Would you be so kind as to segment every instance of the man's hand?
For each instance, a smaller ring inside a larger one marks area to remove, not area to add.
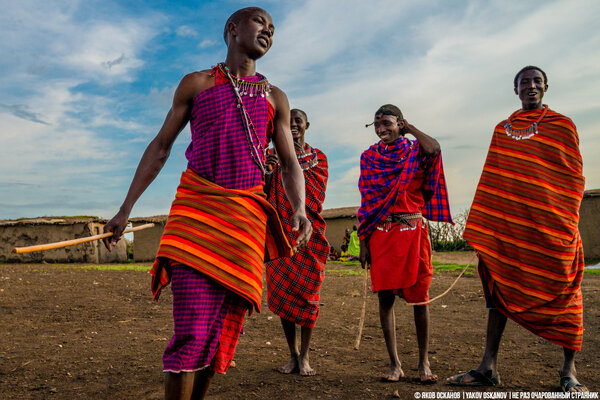
[[[369,250],[367,245],[366,240],[361,240],[360,243],[360,248],[359,259],[361,263],[361,267],[364,269],[365,267],[369,268],[371,263],[371,258]]]
[[[277,154],[273,153],[270,153],[266,155],[266,161],[265,165],[267,171],[273,171],[278,163],[279,161]]]
[[[103,243],[110,253],[114,245],[115,247],[117,243],[121,238],[124,230],[125,230],[128,223],[128,215],[124,212],[120,211],[104,226],[103,233],[113,232],[113,237],[103,238]]]
[[[313,229],[311,223],[306,216],[305,212],[301,211],[293,213],[292,220],[292,231],[299,231],[294,248],[295,252],[307,245],[308,241],[312,235]]]

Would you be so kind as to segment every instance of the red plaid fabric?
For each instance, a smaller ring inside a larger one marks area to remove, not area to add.
[[[248,143],[233,89],[231,83],[224,77],[219,69],[215,67],[212,72],[216,77],[216,82],[214,86],[201,92],[194,98],[190,121],[192,140],[186,151],[186,156],[188,160],[188,167],[204,178],[224,188],[245,190],[263,183],[262,172],[252,159]],[[261,143],[266,147],[268,143],[274,115],[274,111],[266,97],[257,96],[253,97],[244,96],[243,101]],[[257,82],[265,77],[257,73],[255,76],[242,78],[247,81]]]
[[[325,236],[325,223],[321,215],[328,176],[328,165],[326,156],[321,151],[306,144],[304,150],[307,155],[299,158],[300,165],[310,166],[316,160],[317,164],[304,170],[306,189],[306,213],[313,226],[313,234],[306,247],[302,249],[290,258],[280,258],[266,263],[267,273],[268,303],[269,308],[272,312],[284,319],[310,328],[314,327],[319,314],[319,292],[324,276],[324,268],[329,250],[329,244]],[[289,240],[294,241],[296,233],[292,232],[292,220],[293,210],[285,194],[281,178],[281,170],[278,165],[273,174],[273,180],[268,197],[270,202],[278,211]]]
[[[381,141],[373,145],[361,155],[359,186],[361,194],[361,205],[357,215],[359,222],[358,234],[361,240],[367,240],[373,231],[384,219],[388,217],[390,208],[394,205],[397,194],[404,191],[412,180],[420,164],[424,166],[426,173],[425,181],[422,189],[425,201],[425,208],[422,212],[427,219],[434,221],[448,222],[452,223],[442,162],[441,153],[432,158],[420,155],[418,140],[411,141],[401,136],[393,145],[387,146]]]

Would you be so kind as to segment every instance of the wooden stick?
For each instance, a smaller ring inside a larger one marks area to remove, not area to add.
[[[358,350],[360,345],[362,333],[364,325],[366,312],[367,293],[368,273],[368,269],[365,265],[364,271],[363,290],[363,302],[359,324],[357,337],[354,346],[354,350]]]
[[[469,263],[468,263],[448,289],[439,295],[428,301],[421,302],[415,303],[408,303],[406,304],[410,306],[421,305],[427,305],[432,302],[444,296],[451,290],[466,271],[473,263],[475,259],[476,255],[474,255]]]
[[[37,245],[24,247],[16,247],[13,249],[13,253],[26,253],[38,251],[43,251],[47,250],[60,248],[78,244],[97,240],[107,238],[113,236],[114,232],[109,232],[101,234],[88,237],[69,240],[64,241],[45,244],[41,245]],[[142,225],[132,228],[126,229],[123,233],[133,232],[149,228],[154,226],[153,222],[146,224]]]

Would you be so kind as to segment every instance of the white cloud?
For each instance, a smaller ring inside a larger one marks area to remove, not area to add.
[[[197,31],[190,27],[186,25],[182,25],[184,26],[179,26],[176,30],[176,31],[177,36],[184,37],[193,37],[191,38],[198,36],[198,35]]]
[[[329,155],[332,180],[331,190],[351,192],[354,205],[360,202],[358,191],[348,185],[358,181],[358,171],[337,163],[336,153],[344,147],[344,154],[354,153],[356,166],[361,152],[376,140],[373,130],[364,128],[377,106],[390,102],[400,106],[408,120],[424,131],[440,139],[453,208],[462,209],[469,205],[476,186],[494,125],[520,105],[512,90],[512,78],[518,69],[527,64],[539,65],[549,74],[550,88],[546,98],[551,107],[570,116],[581,115],[583,120],[577,122],[583,139],[596,132],[582,129],[590,118],[598,119],[600,78],[595,71],[600,63],[600,31],[591,29],[600,11],[600,4],[591,1],[530,3],[516,2],[470,2],[463,9],[444,2],[429,5],[430,13],[421,18],[413,17],[424,9],[410,2],[378,3],[308,1],[290,12],[276,32],[272,54],[267,55],[262,68],[273,82],[287,91],[291,105],[302,108],[308,113],[312,132],[321,132],[308,140]],[[594,169],[593,179],[587,166],[588,187],[600,187],[600,170]],[[335,206],[338,194],[327,196],[326,206]]]

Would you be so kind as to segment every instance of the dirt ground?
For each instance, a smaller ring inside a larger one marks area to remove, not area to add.
[[[153,303],[149,289],[150,277],[145,272],[83,270],[74,265],[30,264],[0,264],[0,399],[161,399],[163,394],[162,353],[172,331],[170,290],[164,291],[159,303]],[[288,361],[288,352],[279,320],[264,305],[263,312],[247,318],[236,356],[237,366],[224,375],[217,376],[209,391],[209,399],[370,399],[413,398],[415,392],[443,392],[456,390],[441,383],[449,375],[475,367],[479,362],[484,342],[486,315],[480,283],[476,273],[463,277],[449,294],[431,305],[431,333],[430,356],[433,371],[441,377],[440,382],[425,387],[417,383],[417,348],[411,307],[399,301],[396,308],[398,346],[406,377],[398,383],[384,383],[378,379],[388,362],[377,314],[377,298],[372,294],[368,295],[366,321],[360,350],[353,350],[362,302],[362,278],[359,268],[328,263],[321,298],[321,315],[314,332],[311,350],[311,364],[317,371],[317,376],[281,375],[273,369]],[[561,349],[509,321],[502,343],[499,360],[503,384],[497,391],[532,391],[553,392],[559,390],[557,370],[562,360]],[[600,351],[600,275],[586,275],[583,284],[585,329],[583,350],[577,357],[579,377],[593,391],[599,391],[599,381],[595,375]],[[432,297],[442,292],[453,282],[458,272],[435,273],[430,293]],[[437,261],[467,263],[473,258],[469,253],[441,253],[434,256]]]

